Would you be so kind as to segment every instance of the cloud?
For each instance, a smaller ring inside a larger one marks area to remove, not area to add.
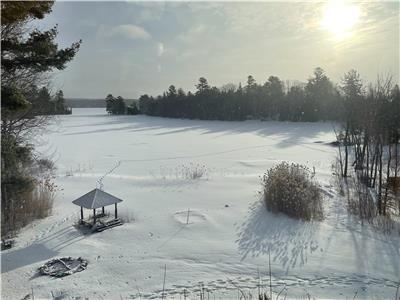
[[[98,36],[107,38],[117,36],[121,36],[130,39],[140,39],[147,40],[151,38],[151,35],[143,28],[135,25],[127,24],[117,25],[119,26],[110,27],[102,25],[99,28],[98,32]]]
[[[260,38],[282,35],[287,36],[303,36],[312,30],[316,29],[320,12],[322,4],[318,3],[305,2],[301,3],[277,2],[265,2],[261,3],[253,2],[248,3],[235,3],[235,5],[226,4],[221,6],[220,13],[223,13],[223,18],[231,31],[237,34],[253,35],[251,37],[257,36]]]
[[[165,51],[164,46],[164,44],[160,42],[161,43],[158,43],[157,53],[159,57],[160,56],[161,57]]]
[[[164,6],[160,5],[159,5],[148,8],[147,8],[140,10],[137,20],[139,23],[155,21],[159,21],[161,18],[162,14],[164,10]]]
[[[206,38],[211,38],[214,30],[214,26],[212,25],[206,26],[203,24],[196,24],[186,30],[185,32],[178,35],[177,38],[178,41],[183,42],[189,44],[193,43],[197,43],[201,40],[202,40]]]

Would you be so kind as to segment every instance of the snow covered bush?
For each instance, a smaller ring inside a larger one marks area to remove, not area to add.
[[[322,202],[322,198],[320,190],[318,186],[313,179],[313,176],[308,168],[299,164],[290,164],[283,162],[267,171],[263,176],[264,198],[267,207],[269,211],[283,213],[291,217],[305,220],[318,219],[322,219],[323,215]]]

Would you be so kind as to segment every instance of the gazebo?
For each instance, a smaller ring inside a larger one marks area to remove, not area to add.
[[[81,222],[83,222],[83,208],[89,209],[93,209],[93,225],[97,224],[96,223],[96,209],[102,208],[102,216],[105,212],[104,206],[115,205],[115,211],[114,216],[116,220],[118,217],[117,204],[123,201],[116,197],[97,188],[95,189],[91,191],[71,202],[81,207]]]

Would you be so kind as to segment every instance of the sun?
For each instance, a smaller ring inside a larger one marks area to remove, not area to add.
[[[326,5],[324,14],[323,18],[321,22],[321,27],[329,31],[333,34],[334,38],[338,40],[342,40],[351,36],[352,36],[352,30],[359,20],[360,10],[358,6],[351,3],[346,5],[345,1],[331,1]]]

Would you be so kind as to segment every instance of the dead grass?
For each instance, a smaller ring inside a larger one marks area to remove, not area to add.
[[[284,162],[267,171],[263,176],[264,198],[267,208],[272,212],[280,212],[297,219],[309,220],[316,219],[323,219],[322,196],[320,190],[317,184],[313,179],[313,175],[307,167],[297,164],[290,164]]]
[[[55,185],[50,182],[50,180],[37,181],[32,190],[21,194],[18,206],[15,206],[13,210],[13,214],[10,220],[7,224],[2,224],[2,237],[16,235],[19,230],[20,229],[36,219],[41,219],[50,215],[52,211],[52,208],[55,195]]]

